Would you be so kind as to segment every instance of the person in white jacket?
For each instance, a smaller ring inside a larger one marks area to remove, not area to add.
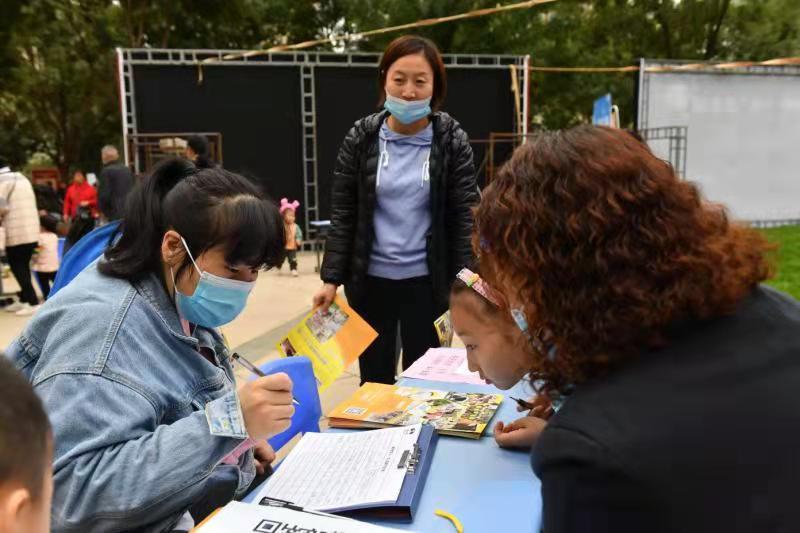
[[[58,218],[52,215],[45,215],[40,217],[40,223],[41,227],[37,249],[33,257],[32,264],[32,270],[34,275],[38,282],[44,300],[47,300],[59,268],[59,257],[58,253],[59,243],[59,238],[57,234],[58,222]]]
[[[35,195],[30,181],[22,174],[12,171],[7,161],[0,155],[0,199],[4,199],[7,209],[1,223],[4,229],[6,253],[11,270],[20,287],[19,302],[6,307],[7,311],[16,313],[22,316],[33,314],[39,302],[38,297],[33,287],[30,264],[33,254],[38,244],[40,224]]]

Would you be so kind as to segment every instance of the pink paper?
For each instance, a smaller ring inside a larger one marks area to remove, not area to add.
[[[462,348],[432,348],[400,375],[403,377],[448,382],[465,383],[485,385],[485,381],[480,378],[478,373],[469,372],[466,355],[466,350]]]

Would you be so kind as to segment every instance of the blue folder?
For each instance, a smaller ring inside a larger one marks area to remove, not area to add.
[[[438,434],[433,426],[425,424],[421,426],[416,449],[408,457],[404,456],[398,468],[406,468],[406,474],[397,501],[392,504],[374,504],[331,510],[327,512],[359,518],[378,518],[403,522],[411,522],[419,505],[426,479],[430,470],[438,438]],[[267,498],[263,498],[259,503],[263,505],[289,507],[296,510],[304,510],[287,502]]]

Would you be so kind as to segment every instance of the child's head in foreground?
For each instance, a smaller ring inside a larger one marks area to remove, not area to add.
[[[501,389],[510,389],[527,374],[531,366],[531,361],[525,337],[511,318],[509,312],[501,303],[499,296],[482,280],[478,274],[468,269],[463,269],[451,287],[450,304],[451,319],[454,331],[465,344],[470,371],[481,373],[481,377]]]
[[[12,365],[4,355],[0,352],[0,533],[37,533],[48,532],[50,527],[50,509],[52,497],[52,437],[49,422],[42,405],[29,383]]]

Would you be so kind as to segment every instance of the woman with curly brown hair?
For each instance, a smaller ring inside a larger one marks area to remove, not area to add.
[[[800,412],[795,394],[800,388],[800,303],[759,283],[770,277],[769,246],[757,231],[729,222],[722,207],[704,201],[696,186],[678,178],[670,165],[654,156],[646,146],[624,131],[589,126],[539,135],[520,148],[485,192],[476,214],[475,247],[480,253],[482,275],[499,291],[529,340],[530,378],[543,381],[545,390],[555,394],[574,384],[574,391],[542,432],[533,451],[533,468],[542,481],[544,532],[763,531],[800,531],[800,510],[795,496],[800,470]],[[502,357],[484,357],[472,362],[489,380],[504,366]]]

